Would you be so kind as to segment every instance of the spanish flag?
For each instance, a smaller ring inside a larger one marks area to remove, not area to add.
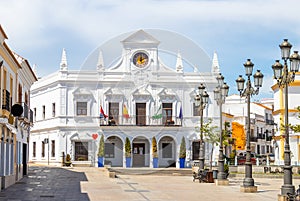
[[[107,118],[109,116],[105,114],[103,110],[102,106],[100,106],[100,118]]]
[[[128,119],[129,117],[128,111],[126,106],[124,103],[123,108],[123,117]]]

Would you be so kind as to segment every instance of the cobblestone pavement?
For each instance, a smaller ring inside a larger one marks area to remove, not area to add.
[[[255,178],[255,183],[258,187],[258,193],[244,193],[240,192],[240,184],[244,178],[229,178],[230,183],[229,186],[217,186],[213,183],[201,183],[192,181],[192,176],[176,176],[142,175],[120,175],[116,178],[109,178],[106,169],[89,167],[85,168],[81,167],[74,167],[68,168],[41,166],[30,166],[28,176],[10,187],[0,192],[0,201],[91,201],[114,200],[133,201],[131,200],[142,201],[170,201],[178,200],[187,201],[200,200],[213,201],[217,200],[228,201],[262,201],[273,201],[278,199],[277,196],[280,192],[280,188],[284,179]],[[300,180],[294,178],[293,184],[298,187]]]

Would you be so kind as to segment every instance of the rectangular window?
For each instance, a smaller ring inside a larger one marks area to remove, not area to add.
[[[55,140],[52,140],[51,143],[51,157],[55,157]]]
[[[87,102],[77,102],[76,107],[77,105],[77,115],[82,115],[86,116],[87,114]]]
[[[55,103],[52,103],[52,117],[55,117],[55,111],[56,113],[55,108]]]
[[[34,115],[34,121],[36,121],[36,108],[33,109]]]
[[[18,102],[21,103],[22,103],[22,86],[20,83],[18,86]]]
[[[118,124],[119,116],[119,103],[114,103],[110,102],[109,105],[109,118],[110,122],[115,123],[113,124]]]
[[[36,142],[33,142],[33,150],[32,154],[34,155],[32,155],[35,159],[36,155]]]
[[[193,105],[193,116],[200,116],[200,111],[199,106],[196,106],[194,102]]]
[[[163,123],[168,124],[170,124],[172,121],[172,103],[164,103],[162,104],[163,106]]]
[[[165,158],[172,158],[172,143],[162,143],[162,157]]]
[[[75,160],[78,161],[87,161],[88,159],[88,142],[75,142]]]
[[[115,144],[113,143],[105,143],[105,150],[104,148],[105,152],[104,150],[105,156],[105,158],[114,158],[115,154],[114,150]]]
[[[42,108],[42,119],[45,119],[45,105],[43,105]]]
[[[44,158],[45,156],[45,143],[46,142],[42,141],[42,148],[41,157]]]

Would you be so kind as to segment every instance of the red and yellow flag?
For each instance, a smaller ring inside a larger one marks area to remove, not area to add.
[[[123,106],[123,117],[125,118],[129,118],[129,116],[127,108],[125,104]]]

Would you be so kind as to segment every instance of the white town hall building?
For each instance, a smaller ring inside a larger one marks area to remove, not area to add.
[[[125,150],[124,146],[126,137],[130,139],[132,150],[132,167],[153,167],[151,143],[153,135],[157,138],[158,147],[159,167],[165,167],[172,165],[179,167],[179,149],[182,137],[185,136],[187,153],[186,166],[190,166],[192,146],[192,142],[200,137],[195,128],[200,122],[199,110],[193,101],[200,83],[204,83],[206,90],[209,95],[209,102],[204,111],[204,121],[211,117],[215,125],[219,125],[219,108],[214,98],[213,90],[217,87],[216,77],[220,72],[218,61],[216,53],[211,61],[201,48],[192,54],[201,61],[195,63],[187,50],[195,45],[191,41],[180,35],[165,31],[138,30],[121,36],[114,39],[119,48],[108,42],[96,49],[87,59],[80,70],[68,70],[66,51],[63,50],[59,71],[44,77],[35,82],[31,89],[31,102],[34,112],[34,125],[31,131],[29,155],[30,161],[50,163],[61,163],[63,154],[70,154],[73,163],[88,163],[95,167],[97,163],[97,154],[100,137],[103,133],[105,140],[105,163],[115,167],[125,167]],[[113,56],[111,52],[117,50],[119,55]],[[206,149],[206,159],[210,149]],[[191,70],[187,70],[187,66],[191,66]],[[102,107],[103,114],[99,115]],[[218,149],[214,151],[218,154]]]

